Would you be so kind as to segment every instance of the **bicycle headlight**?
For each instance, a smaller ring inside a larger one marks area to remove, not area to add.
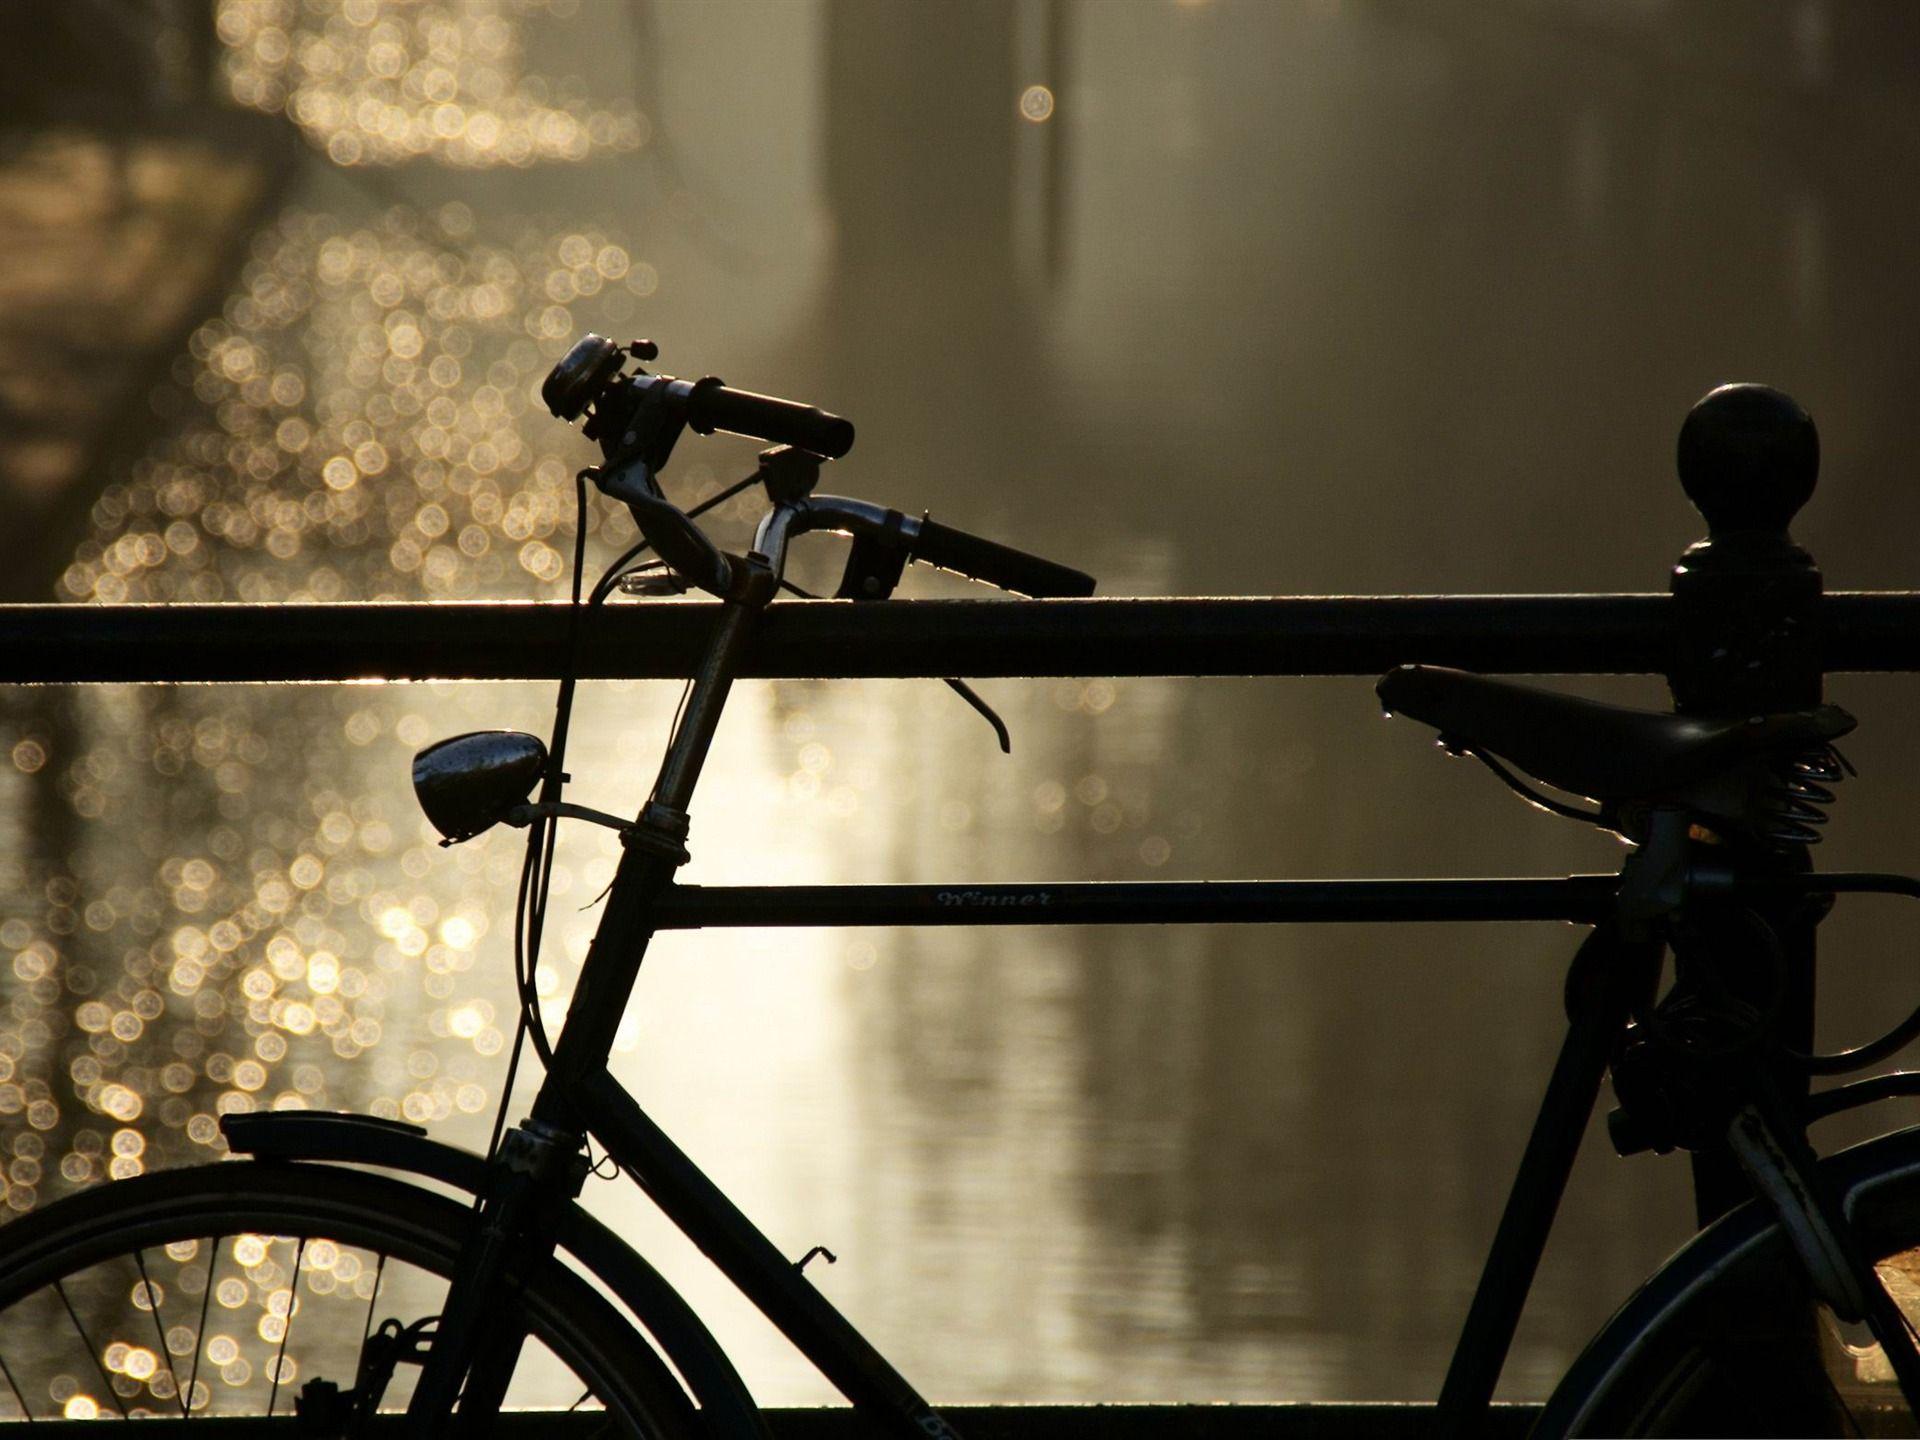
[[[495,730],[467,733],[437,742],[416,753],[411,769],[415,796],[428,819],[450,844],[472,838],[500,822],[510,810],[525,803],[547,768],[548,749],[538,737],[521,732]]]

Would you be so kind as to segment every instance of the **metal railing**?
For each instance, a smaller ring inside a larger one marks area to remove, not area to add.
[[[1669,594],[1223,598],[1016,601],[780,602],[758,626],[740,673],[756,678],[1373,675],[1415,661],[1492,673],[1663,674],[1682,713],[1736,715],[1803,708],[1817,699],[1826,672],[1920,670],[1920,592],[1823,593],[1819,573],[1784,528],[1814,487],[1812,423],[1783,397],[1749,387],[1698,406],[1681,437],[1682,480],[1712,532],[1683,556]],[[576,610],[560,603],[391,603],[267,605],[0,606],[0,684],[490,679],[683,678],[693,674],[720,607],[695,601]],[[1483,918],[1584,919],[1605,905],[1613,876],[1553,880],[1260,882],[1045,886],[1053,923]],[[763,924],[1027,924],[1035,886],[680,887],[663,905],[666,925]],[[1707,1154],[1695,1170],[1703,1219],[1737,1200],[1742,1182],[1723,1157]],[[1810,987],[1817,918],[1799,912],[1779,918],[1785,964]],[[1789,1037],[1811,1026],[1803,1007],[1785,1007],[1778,1023]],[[1327,1407],[1302,1407],[1294,1433],[1335,1433],[1307,1414]]]
[[[781,601],[769,610],[749,645],[742,675],[756,678],[1161,676],[1166,677],[1371,675],[1412,662],[1507,674],[1672,674],[1687,663],[1676,596],[1639,594],[940,601]],[[439,679],[536,680],[559,678],[577,622],[577,674],[586,679],[689,677],[720,606],[707,601],[606,606],[574,617],[568,605],[551,602],[369,602],[321,604],[0,605],[0,683],[270,682]],[[1841,592],[1818,595],[1806,610],[1814,661],[1821,672],[1920,671],[1920,592]]]

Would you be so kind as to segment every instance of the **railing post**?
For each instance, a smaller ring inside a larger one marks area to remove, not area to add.
[[[1687,548],[1671,576],[1676,605],[1676,647],[1667,677],[1679,712],[1720,718],[1806,708],[1819,702],[1824,687],[1815,616],[1823,580],[1810,555],[1791,540],[1787,526],[1814,491],[1820,452],[1812,418],[1790,397],[1765,385],[1722,385],[1693,406],[1680,432],[1677,460],[1682,487],[1708,523],[1708,537]],[[1811,1048],[1815,985],[1816,929],[1827,905],[1802,901],[1776,906],[1765,916],[1784,944],[1787,988],[1776,1021],[1778,1037],[1798,1050]],[[1745,1198],[1746,1185],[1728,1154],[1712,1150],[1695,1155],[1696,1202],[1702,1224]],[[1777,858],[1782,869],[1796,871],[1809,867],[1804,848]],[[1804,1080],[1782,1075],[1781,1082],[1805,1088]]]

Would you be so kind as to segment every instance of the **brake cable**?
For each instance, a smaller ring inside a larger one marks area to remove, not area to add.
[[[536,969],[558,826],[557,816],[551,816],[529,825],[526,849],[516,901],[514,932],[514,974],[517,1016],[513,1042],[486,1153],[488,1164],[494,1160],[504,1131],[523,1050],[530,1037],[543,1066],[551,1062],[551,1047],[538,1011]],[[565,782],[564,761],[576,681],[578,628],[581,608],[587,522],[587,470],[575,475],[576,524],[565,662],[556,701],[555,719],[548,748],[549,761],[540,796],[542,804],[558,801]]]
[[[589,608],[604,603],[628,573],[630,566],[652,547],[643,536],[604,570],[587,603]],[[693,519],[726,502],[762,480],[762,472],[756,472],[715,493],[686,512],[688,518]]]
[[[1802,1052],[1786,1046],[1779,1047],[1784,1058],[1813,1075],[1834,1075],[1862,1069],[1887,1059],[1920,1037],[1920,1006],[1873,1041],[1835,1052]],[[1920,879],[1895,874],[1874,872],[1840,872],[1768,878],[1764,888],[1794,888],[1807,895],[1835,895],[1849,893],[1879,893],[1920,900]]]
[[[488,1162],[495,1158],[511,1105],[512,1092],[525,1045],[530,1040],[543,1065],[551,1064],[552,1048],[539,1013],[537,969],[558,834],[558,816],[552,814],[528,827],[527,850],[516,902],[514,968],[518,1015],[510,1055],[486,1155]],[[591,466],[575,474],[576,520],[567,642],[548,751],[550,760],[539,798],[542,804],[558,803],[565,782],[564,759],[577,680],[581,612],[604,605],[652,546],[643,535],[607,566],[583,600],[583,585],[588,509],[587,481],[595,472]],[[1011,753],[1010,732],[999,714],[962,679],[943,677],[945,683],[993,727],[1002,752]],[[762,469],[718,491],[686,512],[688,519],[697,518],[767,478]],[[780,587],[805,599],[821,598],[782,578]],[[676,731],[687,693],[684,688],[669,733]]]
[[[551,1063],[551,1046],[539,1013],[537,969],[558,834],[558,817],[550,816],[528,827],[527,849],[516,904],[514,947],[514,974],[518,1015],[507,1069],[486,1154],[489,1162],[494,1158],[504,1131],[514,1085],[525,1045],[530,1040],[543,1065]],[[557,802],[567,779],[564,762],[577,679],[581,612],[603,605],[618,587],[623,576],[652,546],[643,536],[607,566],[583,601],[583,586],[588,510],[587,481],[593,472],[590,467],[575,474],[576,524],[566,649],[549,746],[549,763],[540,798],[542,803]],[[758,472],[715,493],[687,512],[692,519],[733,498],[760,480]]]
[[[1842,1051],[1826,1053],[1809,1053],[1781,1047],[1787,1059],[1814,1075],[1835,1075],[1862,1069],[1892,1056],[1920,1037],[1920,1006],[1901,1021],[1875,1040]]]
[[[1002,753],[1011,754],[1010,731],[1004,721],[988,702],[975,691],[967,681],[956,677],[940,677],[944,683],[983,718],[993,729]],[[778,583],[781,588],[803,599],[819,599],[823,597],[806,590],[782,577]]]

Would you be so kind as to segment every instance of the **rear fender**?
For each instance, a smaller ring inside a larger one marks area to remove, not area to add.
[[[1611,1318],[1560,1381],[1531,1434],[1537,1437],[1590,1433],[1595,1412],[1615,1392],[1630,1393],[1648,1377],[1636,1371],[1677,1328],[1698,1325],[1701,1314],[1735,1313],[1750,1299],[1757,1314],[1771,1301],[1776,1288],[1805,1289],[1807,1283],[1771,1211],[1757,1201],[1748,1201],[1714,1222],[1675,1253]],[[1841,1151],[1820,1162],[1819,1170],[1842,1200],[1849,1221],[1869,1248],[1890,1242],[1911,1244],[1920,1239],[1920,1127],[1885,1135]],[[1740,1287],[1757,1285],[1768,1293],[1745,1296]],[[1767,1252],[1765,1265],[1753,1265],[1757,1252]]]

